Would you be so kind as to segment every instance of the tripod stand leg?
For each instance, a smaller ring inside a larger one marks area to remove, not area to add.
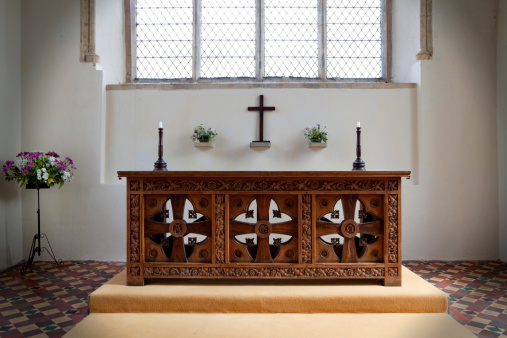
[[[60,260],[57,260],[50,243],[48,238],[46,234],[42,234],[41,238],[46,238],[47,244],[48,242],[49,249],[44,247],[43,249],[42,247],[43,252],[45,250],[52,258],[54,261],[58,266],[62,266],[63,264],[64,263]]]
[[[39,240],[40,242],[40,236],[41,235],[37,234],[35,235],[34,235],[30,251],[28,260],[26,264],[21,267],[21,273],[24,274],[31,265],[32,265],[34,257],[37,251],[40,255],[40,250],[37,246],[36,248],[36,241]]]

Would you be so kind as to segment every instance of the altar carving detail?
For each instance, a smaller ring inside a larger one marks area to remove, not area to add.
[[[394,286],[401,285],[401,219],[399,210],[401,201],[401,178],[410,176],[409,172],[147,172],[118,172],[118,177],[127,177],[127,258],[127,285],[144,285],[148,278],[333,278],[337,279],[372,278],[381,280],[384,285]]]

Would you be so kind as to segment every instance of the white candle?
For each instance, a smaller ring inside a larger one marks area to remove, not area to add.
[[[357,127],[360,128],[360,122],[357,122]]]
[[[161,122],[159,122],[159,128],[163,128],[163,123]]]

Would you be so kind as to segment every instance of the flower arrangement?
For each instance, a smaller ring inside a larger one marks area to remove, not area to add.
[[[6,180],[9,181],[15,180],[19,183],[21,188],[25,185],[33,186],[37,188],[45,186],[52,186],[59,183],[59,187],[63,186],[64,182],[68,182],[73,178],[75,167],[71,158],[67,157],[63,159],[56,153],[51,151],[46,153],[42,152],[22,152],[17,155],[17,161],[8,161],[2,167]]]
[[[211,128],[205,129],[201,123],[200,125],[195,127],[193,135],[192,134],[191,139],[194,141],[198,140],[200,142],[213,142],[215,139],[216,135],[218,135],[215,129]]]
[[[305,128],[304,132],[304,136],[310,140],[312,142],[327,142],[328,138],[327,137],[327,133],[325,130],[326,127],[321,128],[320,124],[315,125],[317,126],[312,126]]]

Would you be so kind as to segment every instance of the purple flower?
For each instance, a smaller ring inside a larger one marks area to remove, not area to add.
[[[27,170],[31,170],[29,169],[33,168],[34,164],[34,162],[30,162],[32,161],[28,162],[26,166]]]
[[[57,158],[61,157],[56,153],[51,151],[49,152],[47,152],[46,155],[48,156],[52,156],[56,158]]]
[[[7,173],[11,168],[14,164],[16,162],[12,161],[6,161],[6,163],[7,164],[3,165],[3,169],[4,173]]]
[[[21,152],[17,154],[16,157],[26,157],[31,154],[28,152]]]
[[[65,170],[66,168],[65,164],[62,162],[58,160],[55,161],[57,169],[61,170]]]
[[[20,172],[23,174],[28,174],[28,169],[26,167],[22,167],[21,169],[20,167]]]
[[[73,165],[73,162],[71,158],[67,156],[65,157],[70,164]]]
[[[32,153],[28,153],[28,159],[34,159],[41,156],[41,153],[39,152],[34,152]]]

